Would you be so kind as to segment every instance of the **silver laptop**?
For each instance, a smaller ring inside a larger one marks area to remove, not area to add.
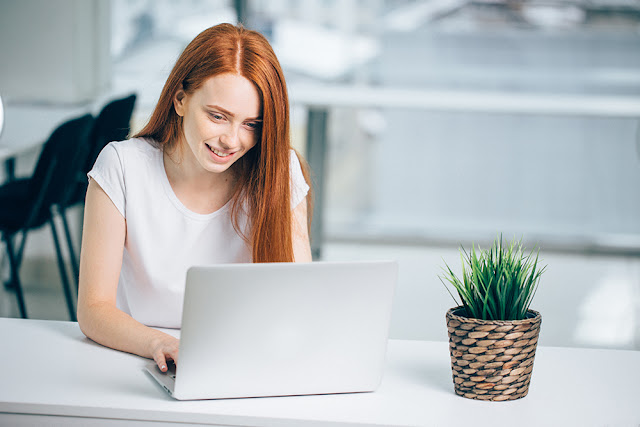
[[[162,373],[153,361],[145,368],[175,399],[184,400],[361,392],[374,391],[381,382],[385,359],[393,296],[399,268],[394,260],[377,262],[233,264],[191,267],[187,273],[178,364],[167,373]]]

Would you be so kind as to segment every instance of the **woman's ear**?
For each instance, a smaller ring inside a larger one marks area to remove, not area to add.
[[[173,102],[174,104],[174,108],[176,112],[179,116],[184,116],[185,112],[186,93],[185,92],[181,84],[179,88],[176,92],[174,96]]]

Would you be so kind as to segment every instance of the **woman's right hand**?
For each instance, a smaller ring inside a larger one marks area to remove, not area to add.
[[[168,361],[173,361],[177,366],[178,360],[179,344],[179,340],[172,336],[163,333],[162,335],[152,338],[149,344],[149,352],[159,368],[162,372],[166,372],[168,369]]]

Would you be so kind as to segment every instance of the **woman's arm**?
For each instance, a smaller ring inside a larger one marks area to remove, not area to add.
[[[78,303],[78,322],[83,333],[89,338],[105,346],[154,359],[162,371],[166,371],[167,358],[177,362],[179,341],[174,337],[141,324],[128,315],[116,308],[116,295],[122,262],[126,229],[125,220],[107,195],[92,178],[88,187],[85,206],[80,268]]]
[[[292,234],[294,258],[294,262],[312,262],[312,257],[308,230],[307,213],[307,199],[305,197],[292,212]]]

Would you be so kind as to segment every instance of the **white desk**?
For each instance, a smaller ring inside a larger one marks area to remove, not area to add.
[[[529,395],[523,399],[510,402],[484,402],[465,399],[453,393],[447,342],[390,341],[387,366],[383,383],[377,392],[359,394],[180,402],[172,399],[143,371],[146,359],[102,347],[85,338],[76,323],[0,318],[0,361],[4,371],[0,389],[0,425],[21,426],[39,424],[74,426],[109,425],[143,426],[185,424],[267,426],[366,426],[377,425],[410,426],[444,425],[459,426],[533,426],[554,425],[605,426],[637,426],[640,422],[640,352],[542,347],[538,349]]]

